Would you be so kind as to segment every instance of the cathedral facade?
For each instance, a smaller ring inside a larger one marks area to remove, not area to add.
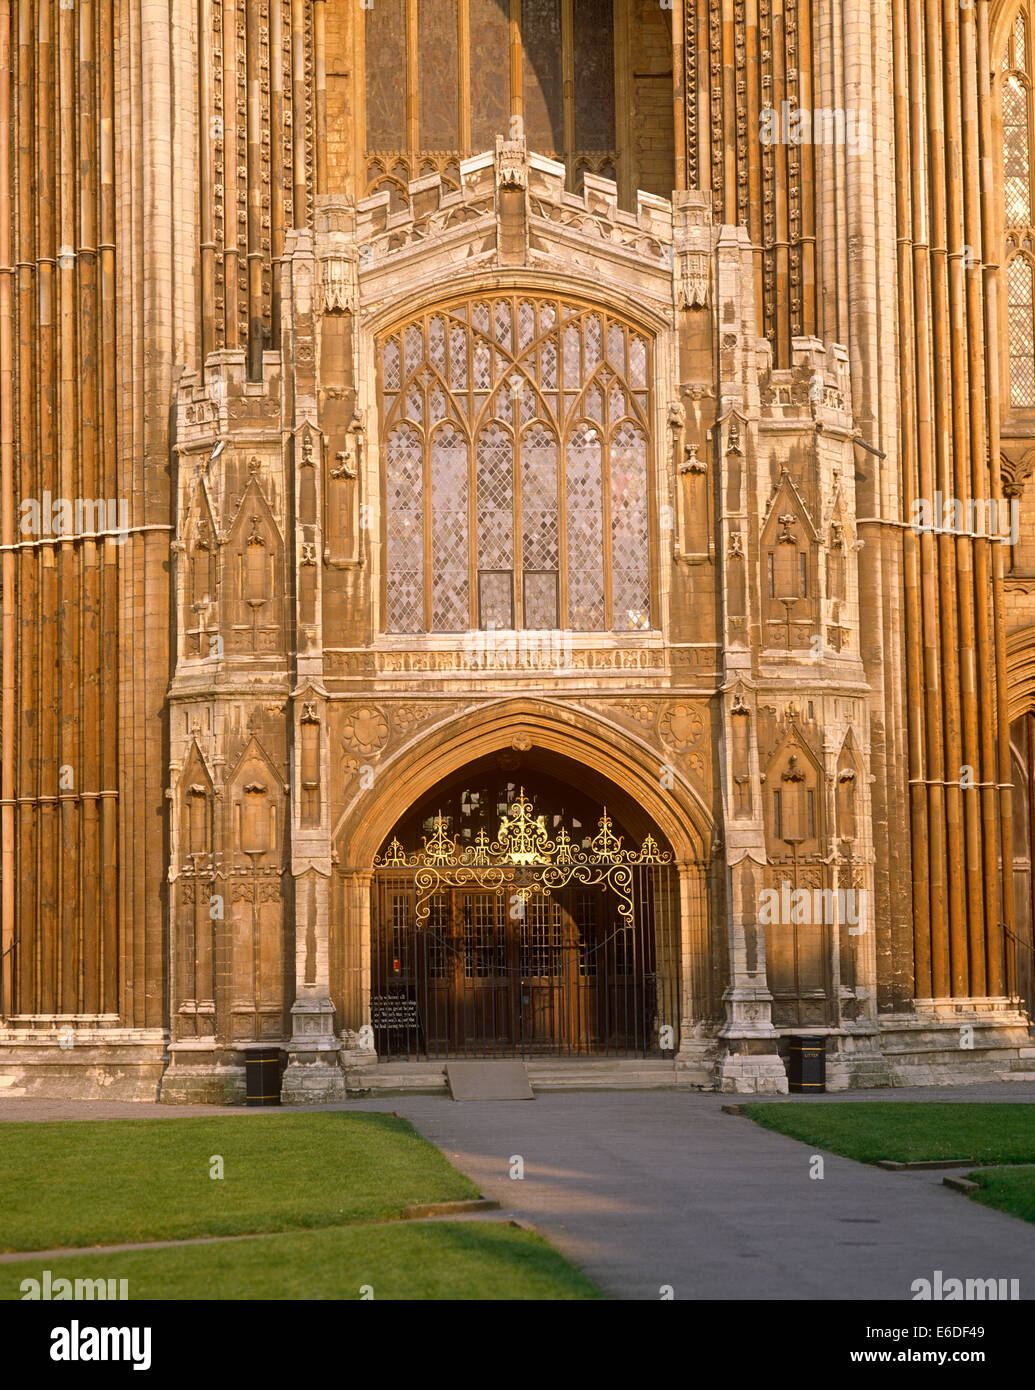
[[[329,0],[0,0],[0,819],[0,1093],[223,1101],[243,1098],[246,1049],[281,1049],[285,1100],[323,1100],[388,1085],[438,1084],[449,1057],[520,1056],[561,1079],[641,1077],[727,1091],[786,1091],[789,1038],[823,1037],[830,1088],[989,1080],[1030,1067],[1035,769],[1035,248],[1031,161],[1035,32],[1024,0]]]

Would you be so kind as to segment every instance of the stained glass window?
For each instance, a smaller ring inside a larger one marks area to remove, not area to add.
[[[620,320],[576,304],[499,294],[437,309],[385,337],[379,344],[386,515],[386,630],[392,633],[459,632],[477,628],[601,631],[639,631],[651,627],[648,488],[650,445],[650,388],[648,342]]]
[[[1010,403],[1015,408],[1035,408],[1035,312],[1032,263],[1018,247],[1030,242],[1032,214],[1031,172],[1032,104],[1029,41],[1025,13],[1017,13],[1005,47],[1001,80],[1004,218],[1007,233],[1006,280],[1008,354],[1010,366]]]

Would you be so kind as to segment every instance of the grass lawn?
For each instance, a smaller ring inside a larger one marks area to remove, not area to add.
[[[322,1112],[186,1119],[0,1124],[0,1251],[16,1251],[346,1225],[394,1218],[409,1204],[477,1197],[477,1188],[403,1119],[378,1113]],[[210,1177],[214,1155],[223,1158],[223,1179]]]
[[[981,1191],[970,1194],[973,1200],[1031,1222],[1035,1222],[1035,1167],[1015,1167],[1006,1169],[971,1173],[968,1177],[979,1184]]]
[[[242,1241],[105,1255],[63,1257],[44,1262],[54,1278],[127,1279],[129,1300],[313,1299],[356,1300],[367,1285],[376,1300],[567,1300],[600,1298],[593,1285],[538,1235],[505,1224],[468,1222],[408,1223],[305,1231]],[[26,1278],[42,1279],[43,1264],[29,1260],[0,1265],[0,1299],[22,1299],[19,1284]]]
[[[761,1125],[834,1153],[872,1164],[885,1159],[903,1162],[951,1159],[993,1164],[1035,1164],[1035,1105],[919,1102],[824,1102],[746,1103],[742,1112]]]

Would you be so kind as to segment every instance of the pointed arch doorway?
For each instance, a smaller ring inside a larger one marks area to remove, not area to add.
[[[553,767],[499,753],[479,760],[423,796],[399,821],[375,858],[371,927],[371,1020],[377,1054],[385,1059],[518,1055],[672,1055],[679,1046],[679,883],[671,852],[656,827],[615,789],[609,804],[565,779],[558,759]]]

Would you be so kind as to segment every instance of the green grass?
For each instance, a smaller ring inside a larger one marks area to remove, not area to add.
[[[53,1277],[127,1279],[129,1300],[313,1299],[357,1300],[364,1286],[372,1287],[374,1300],[410,1299],[565,1300],[601,1298],[593,1285],[538,1235],[503,1224],[480,1222],[426,1223],[316,1230],[244,1241],[46,1260]],[[28,1260],[0,1265],[0,1300],[21,1299],[20,1282],[27,1278],[42,1279],[43,1264]]]
[[[376,1113],[323,1113],[184,1119],[0,1124],[0,1251],[17,1251],[345,1225],[396,1218],[409,1204],[477,1197],[477,1188],[401,1118]],[[223,1158],[224,1178],[212,1179],[209,1168],[214,1154]]]
[[[993,1164],[1022,1164],[1035,1162],[1035,1105],[963,1103],[909,1102],[785,1103],[746,1103],[742,1112],[761,1125],[833,1153],[869,1163],[887,1159],[902,1162],[952,1159]]]
[[[1035,1224],[1035,1167],[1014,1167],[1006,1169],[971,1173],[967,1177],[979,1184],[980,1191],[970,1194],[973,1200]]]

